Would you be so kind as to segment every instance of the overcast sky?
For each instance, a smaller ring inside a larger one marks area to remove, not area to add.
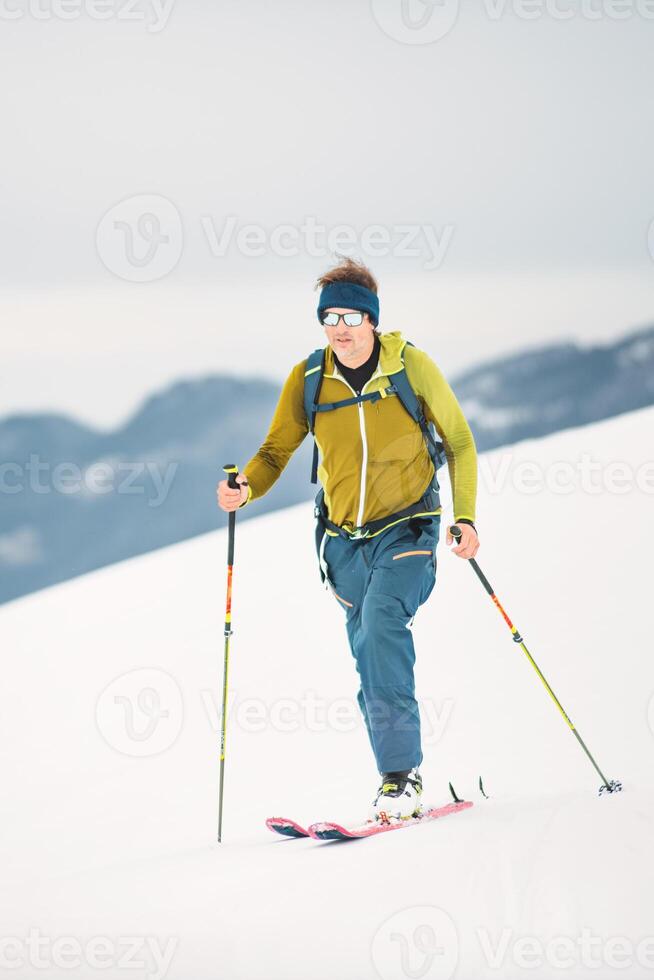
[[[644,0],[469,2],[406,0],[276,0],[0,0],[1,131],[0,325],[0,412],[52,407],[107,426],[124,417],[152,387],[182,375],[228,370],[280,377],[322,339],[315,321],[312,283],[337,249],[361,256],[381,278],[382,328],[401,329],[451,372],[499,351],[561,338],[602,339],[654,320],[654,231],[654,4]]]

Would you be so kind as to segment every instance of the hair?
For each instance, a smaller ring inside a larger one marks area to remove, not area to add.
[[[338,282],[350,282],[365,287],[374,293],[378,295],[378,284],[371,271],[362,263],[350,257],[336,256],[340,260],[337,265],[319,277],[316,283],[316,289]]]

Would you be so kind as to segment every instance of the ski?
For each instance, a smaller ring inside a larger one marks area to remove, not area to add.
[[[308,828],[308,832],[312,838],[325,841],[338,841],[368,837],[387,832],[411,827],[427,823],[444,816],[464,810],[473,806],[472,801],[459,801],[450,803],[440,807],[424,810],[420,816],[407,819],[384,822],[380,820],[369,820],[358,826],[347,828],[339,824],[331,822],[322,822],[314,823]]]
[[[297,839],[310,837],[309,831],[294,821],[286,818],[276,817],[271,817],[266,820],[266,825],[270,830],[288,838]]]

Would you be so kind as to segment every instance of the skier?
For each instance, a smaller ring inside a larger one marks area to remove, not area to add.
[[[466,560],[475,556],[480,545],[474,523],[478,462],[472,433],[450,386],[429,356],[406,342],[399,332],[379,333],[378,285],[365,265],[348,258],[319,278],[318,316],[329,342],[315,367],[306,367],[311,358],[298,362],[287,377],[264,443],[237,478],[238,491],[221,480],[216,491],[220,508],[230,513],[267,493],[309,431],[313,431],[322,463],[313,462],[323,488],[316,499],[316,544],[322,577],[345,612],[348,640],[360,679],[358,700],[382,782],[370,813],[374,819],[405,818],[420,814],[422,789],[420,719],[414,684],[415,650],[410,626],[419,607],[427,600],[434,586],[441,511],[435,468],[434,440],[427,437],[425,418],[416,422],[401,399],[400,379],[408,382],[410,397],[441,437],[450,473],[455,520],[463,534],[453,553]],[[307,384],[318,396],[307,399]],[[388,381],[394,374],[397,391]],[[448,529],[447,545],[454,542]]]

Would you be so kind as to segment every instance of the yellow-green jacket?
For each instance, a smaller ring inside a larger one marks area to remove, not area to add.
[[[420,499],[430,484],[434,469],[422,432],[396,397],[387,397],[316,414],[315,435],[320,453],[319,478],[325,492],[325,501],[331,522],[350,530],[395,513]],[[477,479],[477,458],[473,436],[455,396],[439,369],[427,354],[408,344],[398,331],[379,335],[381,344],[378,366],[361,394],[388,387],[388,375],[402,369],[402,359],[413,390],[421,402],[427,419],[433,422],[445,448],[453,496],[455,520],[465,518],[474,521]],[[294,366],[284,385],[265,443],[243,469],[250,486],[248,501],[263,496],[277,480],[291,456],[310,430],[304,407],[304,385],[306,359]],[[327,346],[319,403],[340,401],[354,393],[336,366],[331,346]]]

